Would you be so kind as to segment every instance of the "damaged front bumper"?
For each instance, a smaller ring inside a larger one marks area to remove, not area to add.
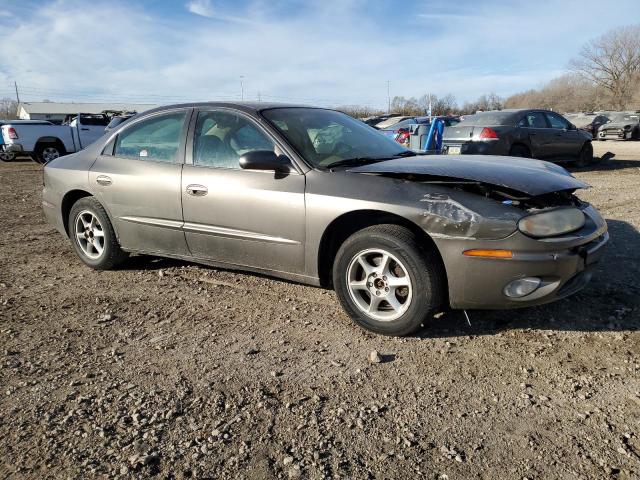
[[[584,211],[588,221],[580,231],[558,238],[534,239],[517,232],[502,240],[464,240],[434,239],[443,256],[448,278],[450,303],[452,308],[465,309],[503,309],[537,305],[547,303],[569,296],[585,287],[591,278],[594,267],[600,259],[609,237],[606,224],[593,207],[588,206]],[[463,252],[469,249],[504,249],[513,252],[511,258],[488,258],[463,256]],[[531,291],[521,296],[510,296],[510,287],[523,280],[537,286]]]

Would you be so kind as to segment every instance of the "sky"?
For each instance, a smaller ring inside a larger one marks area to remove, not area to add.
[[[538,86],[566,71],[569,60],[590,40],[613,28],[640,20],[640,0],[395,0],[0,0],[0,97],[15,97],[13,83],[17,82],[22,101],[132,102],[165,104],[190,101],[241,100],[283,101],[327,106],[352,105],[386,108],[388,82],[390,95],[419,96],[428,93],[442,96],[452,92],[460,103],[491,91],[503,96]]]

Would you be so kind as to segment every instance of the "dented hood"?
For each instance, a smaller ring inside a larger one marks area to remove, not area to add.
[[[536,196],[559,191],[580,189],[590,187],[573,177],[566,169],[552,163],[538,160],[499,156],[463,155],[431,155],[409,157],[387,160],[364,166],[349,169],[349,172],[375,174],[413,175],[426,176],[435,181],[474,181],[505,188],[532,196]]]

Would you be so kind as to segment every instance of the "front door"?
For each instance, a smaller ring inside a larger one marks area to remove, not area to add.
[[[553,132],[549,127],[547,121],[543,112],[528,112],[518,126],[526,128],[529,137],[531,148],[531,153],[533,158],[542,159],[552,159],[554,154],[553,149],[553,143],[555,139]]]
[[[547,111],[546,115],[554,135],[553,148],[557,155],[564,158],[573,157],[577,157],[580,153],[585,141],[584,135],[577,129],[570,129],[570,123],[560,115]]]
[[[295,273],[304,272],[305,211],[304,198],[305,176],[295,171],[287,174],[277,174],[272,171],[242,170],[239,165],[240,155],[253,150],[271,150],[283,154],[273,138],[247,115],[230,109],[200,110],[195,123],[192,145],[187,156],[193,159],[185,164],[182,179],[182,192],[185,235],[189,249],[194,256],[234,265]]]
[[[164,254],[189,255],[182,227],[181,180],[187,119],[191,109],[180,109],[145,118],[130,125],[108,144],[89,171],[89,181],[95,188],[99,199],[103,205],[107,206],[120,243],[124,249]]]

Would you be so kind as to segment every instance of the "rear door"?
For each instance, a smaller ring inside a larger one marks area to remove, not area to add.
[[[540,159],[551,159],[553,156],[553,149],[554,135],[549,126],[546,118],[543,112],[537,111],[529,111],[525,115],[518,124],[517,127],[525,130],[530,142],[532,157]]]
[[[585,141],[584,137],[580,131],[576,129],[570,129],[570,123],[560,115],[552,112],[546,112],[545,114],[548,120],[551,129],[553,133],[552,149],[555,156],[562,158],[573,157],[577,157],[580,153]]]
[[[305,176],[297,171],[285,174],[268,171],[245,170],[240,168],[239,159],[244,153],[255,150],[272,150],[279,154],[285,154],[276,139],[247,114],[231,109],[216,108],[200,110],[190,130],[187,158],[182,177],[182,194],[185,234],[190,251],[194,256],[228,264],[271,270],[300,273],[304,270],[305,204]]]
[[[108,209],[122,248],[150,253],[189,255],[182,226],[181,181],[187,121],[192,109],[175,109],[145,117],[129,125],[109,142],[90,170],[89,181],[94,187],[100,202]]]

